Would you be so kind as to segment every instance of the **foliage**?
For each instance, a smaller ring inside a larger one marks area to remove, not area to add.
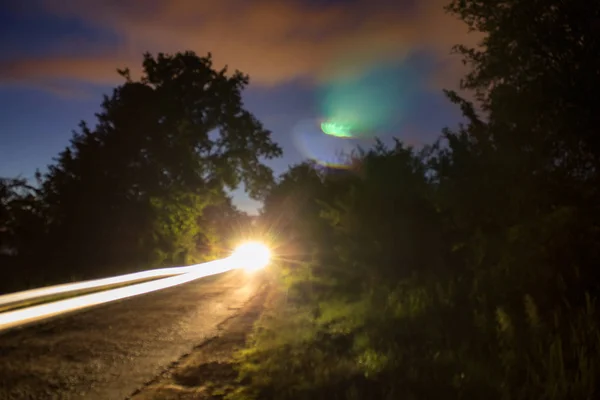
[[[18,274],[15,270],[13,261],[17,258],[28,261],[32,258],[29,252],[31,246],[40,246],[44,241],[47,224],[43,217],[44,209],[37,190],[22,179],[16,179],[0,178],[0,290],[15,290],[24,285],[28,286],[34,283],[32,279],[33,272],[29,262],[21,263]]]
[[[597,31],[600,8],[585,1],[489,0],[452,0],[447,9],[484,37],[478,48],[455,47],[472,70],[462,82],[462,88],[473,93],[474,103],[448,91],[448,98],[460,107],[466,120],[455,129],[445,129],[437,142],[418,152],[397,141],[390,149],[379,143],[371,150],[357,150],[351,157],[350,170],[338,172],[309,165],[291,168],[267,198],[262,218],[265,224],[280,224],[280,208],[299,210],[288,215],[286,234],[299,239],[297,253],[309,252],[310,257],[281,261],[275,273],[287,278],[281,282],[287,301],[272,308],[277,312],[258,326],[248,349],[240,355],[242,377],[248,386],[232,398],[303,398],[590,399],[599,397],[600,326],[598,309],[600,240],[598,116],[590,100],[599,80]]]
[[[18,253],[24,249],[21,240],[25,240],[25,237],[35,232],[24,232],[24,230],[41,227],[37,219],[40,211],[35,189],[28,185],[25,180],[19,179],[14,179],[0,178],[0,248],[3,253],[10,254]]]

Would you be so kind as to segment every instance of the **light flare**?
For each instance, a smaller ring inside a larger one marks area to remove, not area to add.
[[[230,258],[234,264],[238,266],[238,268],[242,268],[250,272],[262,269],[269,264],[271,257],[271,253],[268,247],[262,243],[253,241],[244,243],[237,247]]]

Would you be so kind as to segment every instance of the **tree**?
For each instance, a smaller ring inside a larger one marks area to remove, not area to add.
[[[445,130],[444,137],[449,146],[438,149],[432,165],[439,181],[438,200],[454,235],[454,257],[463,272],[463,288],[470,291],[470,303],[479,322],[471,343],[486,351],[473,354],[480,371],[488,371],[487,382],[496,381],[495,390],[507,397],[583,398],[594,397],[598,389],[587,380],[598,354],[596,314],[593,303],[600,290],[600,275],[597,270],[600,217],[598,183],[598,139],[595,133],[599,120],[594,106],[588,99],[599,78],[597,24],[600,8],[586,1],[515,1],[457,0],[450,3],[448,10],[461,18],[472,29],[485,34],[479,48],[455,47],[472,69],[462,82],[463,89],[474,90],[482,115],[476,115],[474,106],[454,93],[448,93],[451,100],[460,105],[469,122],[455,131]],[[586,346],[584,355],[578,346]],[[561,362],[554,362],[559,353]]]
[[[40,247],[45,239],[46,223],[43,217],[43,205],[40,200],[37,190],[22,179],[16,179],[0,178],[0,266],[0,292],[19,289],[19,285],[35,282],[36,274],[32,272],[31,256],[30,252],[32,247]]]
[[[224,201],[226,188],[234,188],[243,182],[253,198],[260,198],[272,182],[271,170],[260,160],[279,156],[282,150],[270,139],[270,134],[252,114],[244,109],[241,94],[250,79],[239,71],[229,74],[226,69],[214,70],[211,56],[200,57],[191,52],[173,54],[144,55],[142,78],[133,81],[128,70],[120,71],[126,82],[114,89],[112,95],[105,96],[94,129],[82,122],[71,143],[58,157],[44,177],[41,193],[48,210],[51,243],[47,248],[55,265],[63,265],[68,271],[86,273],[114,268],[134,268],[185,263],[198,259],[196,244],[209,229],[199,224],[206,206]]]
[[[470,29],[485,34],[480,48],[455,47],[472,70],[462,82],[463,88],[474,90],[484,109],[489,115],[494,139],[499,145],[510,146],[533,159],[537,159],[537,167],[556,168],[568,167],[575,176],[590,174],[589,168],[598,165],[600,153],[600,140],[594,132],[600,121],[589,99],[600,82],[600,42],[597,38],[600,31],[600,7],[597,3],[584,0],[563,1],[517,0],[492,1],[488,0],[452,0],[447,9],[466,23]]]
[[[27,245],[35,241],[35,239],[42,235],[45,229],[45,225],[42,218],[43,214],[42,204],[39,200],[38,191],[22,179],[14,179],[0,178],[0,251],[9,254],[17,255],[28,251]]]
[[[596,227],[600,225],[600,174],[600,142],[596,131],[600,120],[591,99],[594,88],[600,83],[599,30],[600,5],[583,0],[565,1],[522,1],[454,0],[446,9],[460,18],[473,30],[485,33],[480,48],[455,47],[472,69],[462,82],[462,87],[475,92],[485,118],[476,115],[473,106],[453,93],[449,93],[451,99],[462,106],[470,123],[456,132],[446,131],[451,151],[440,156],[438,167],[442,179],[455,186],[448,189],[455,194],[453,209],[473,216],[473,210],[481,210],[483,205],[491,212],[471,218],[465,227],[472,232],[479,231],[490,237],[512,236],[512,240],[501,247],[497,240],[486,253],[487,262],[515,267],[513,278],[520,275],[518,286],[524,291],[537,290],[548,301],[566,296],[571,300],[584,301],[581,292],[600,290],[600,275],[596,269],[598,253],[594,250],[600,242]],[[526,268],[506,259],[506,255],[521,253]],[[568,294],[558,287],[557,276],[567,280]],[[478,196],[468,196],[471,189],[478,190]],[[490,207],[496,203],[502,207]]]

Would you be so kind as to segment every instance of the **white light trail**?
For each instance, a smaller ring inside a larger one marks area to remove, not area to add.
[[[240,260],[235,260],[230,257],[188,267],[180,267],[188,271],[179,275],[104,291],[80,296],[7,312],[0,314],[0,332],[4,330],[55,316],[105,303],[163,289],[192,281],[201,278],[229,271],[241,267]]]
[[[107,278],[80,282],[63,284],[28,290],[19,292],[0,295],[0,306],[34,299],[49,296],[77,291],[104,287],[119,284],[123,284],[140,280],[177,275],[189,272],[203,264],[199,264],[192,266],[156,269]]]

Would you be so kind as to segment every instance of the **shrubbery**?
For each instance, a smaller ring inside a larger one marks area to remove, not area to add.
[[[286,296],[257,327],[248,349],[240,356],[242,378],[247,386],[233,398],[322,399],[348,398],[407,399],[590,399],[599,397],[600,337],[598,305],[600,246],[600,149],[597,132],[599,122],[589,98],[600,82],[598,47],[591,15],[599,16],[600,8],[583,1],[519,1],[453,0],[448,9],[485,36],[480,49],[457,48],[472,69],[461,85],[475,95],[474,104],[449,91],[448,98],[462,108],[466,123],[444,131],[439,141],[417,152],[399,142],[388,149],[381,144],[352,154],[347,171],[337,171],[310,164],[298,165],[285,174],[266,201],[262,222],[278,231],[284,245],[290,240],[298,257],[286,256],[273,267]]]

